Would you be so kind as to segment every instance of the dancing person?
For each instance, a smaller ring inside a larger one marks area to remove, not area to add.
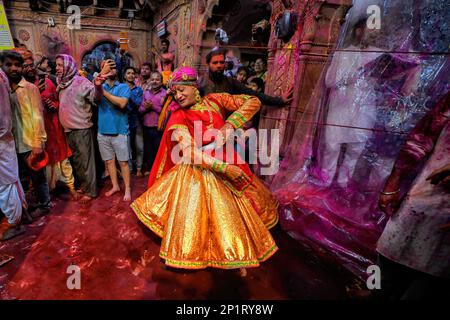
[[[159,125],[164,125],[168,107],[172,111],[166,125],[161,144],[149,180],[149,189],[130,205],[138,218],[149,228],[162,238],[160,257],[164,259],[166,265],[178,268],[199,269],[209,267],[229,269],[241,268],[241,275],[245,275],[245,268],[256,267],[269,258],[277,251],[277,247],[268,229],[274,226],[278,221],[277,202],[266,187],[250,170],[247,164],[240,159],[234,149],[231,135],[234,130],[239,128],[259,110],[261,104],[258,98],[244,95],[212,94],[202,98],[198,89],[198,80],[196,71],[188,66],[175,71],[169,81],[170,95],[176,100],[170,104],[166,103],[161,114]],[[208,151],[204,148],[212,143],[225,152]],[[207,129],[223,132],[223,135],[208,135]]]

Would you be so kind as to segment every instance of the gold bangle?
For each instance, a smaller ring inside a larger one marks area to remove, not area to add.
[[[220,173],[224,173],[226,169],[226,163],[219,161],[214,161],[212,165],[212,170]]]

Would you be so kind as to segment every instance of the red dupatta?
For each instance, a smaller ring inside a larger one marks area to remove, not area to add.
[[[171,158],[172,149],[179,143],[172,140],[172,134],[175,129],[182,128],[187,128],[193,140],[196,135],[202,137],[200,141],[196,141],[197,145],[205,146],[213,142],[215,137],[205,139],[203,133],[208,129],[221,129],[225,123],[224,118],[227,112],[221,106],[219,102],[211,97],[205,97],[202,103],[195,105],[189,109],[179,109],[175,111],[171,115],[164,131],[160,146],[153,166],[149,178],[148,187],[150,187],[165,173],[176,165]],[[251,182],[244,184],[238,184],[222,174],[225,184],[234,192],[239,196]],[[240,157],[234,149],[227,152],[232,156],[233,164],[241,168],[248,177],[252,178],[253,174],[250,169],[247,163],[240,164],[236,161]],[[212,151],[205,151],[211,156],[225,162],[224,158],[227,153],[226,147],[222,156],[217,155]],[[201,133],[197,132],[194,136],[194,125],[194,121],[201,121]]]

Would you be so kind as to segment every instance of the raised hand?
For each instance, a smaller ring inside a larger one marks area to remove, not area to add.
[[[286,92],[282,93],[281,98],[283,100],[284,104],[290,104],[292,102],[293,98],[294,89],[292,85]]]
[[[220,130],[215,139],[216,147],[219,148],[225,144],[233,133],[234,133],[234,129],[232,125],[228,123],[225,123],[225,124]]]
[[[111,70],[116,68],[116,64],[115,63],[112,59],[108,59],[104,65],[100,73],[102,76],[107,77],[111,72]]]
[[[251,179],[246,175],[242,169],[237,166],[233,165],[227,165],[225,171],[225,175],[231,180],[238,183],[248,183]]]

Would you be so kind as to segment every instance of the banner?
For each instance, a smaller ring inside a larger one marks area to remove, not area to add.
[[[11,34],[8,22],[4,5],[2,0],[0,0],[0,51],[3,50],[9,50],[13,48],[14,48],[14,43]]]

